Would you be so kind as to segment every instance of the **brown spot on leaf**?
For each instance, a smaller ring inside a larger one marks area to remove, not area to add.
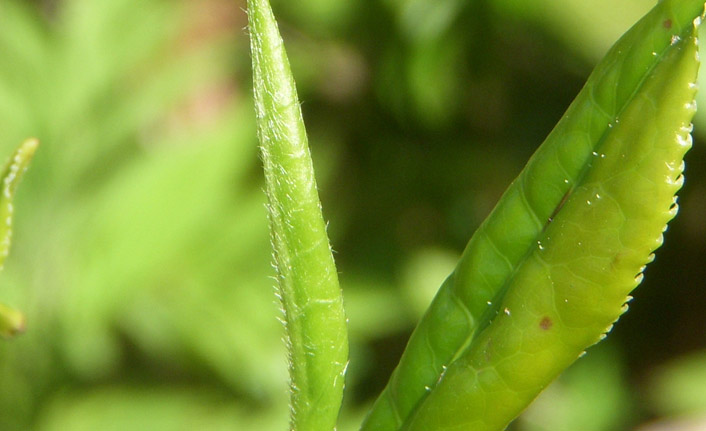
[[[543,317],[539,324],[540,328],[543,330],[548,330],[553,326],[553,322],[552,321],[549,317],[545,316],[546,317]]]
[[[628,255],[629,253],[625,251],[621,251],[616,254],[612,260],[611,265],[614,268],[616,268],[622,264],[624,260]]]
[[[672,27],[672,20],[670,19],[668,19],[663,22],[663,27],[666,29],[671,29]]]

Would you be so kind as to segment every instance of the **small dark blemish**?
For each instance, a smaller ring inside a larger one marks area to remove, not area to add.
[[[672,20],[670,19],[668,19],[663,22],[663,27],[666,29],[671,29],[672,27]]]
[[[553,326],[553,322],[552,321],[549,317],[545,316],[546,317],[543,317],[539,324],[540,328],[543,330],[548,330]]]

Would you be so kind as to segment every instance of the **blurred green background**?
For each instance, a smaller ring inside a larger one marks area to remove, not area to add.
[[[28,333],[0,344],[0,431],[116,430],[285,430],[288,420],[285,352],[274,293],[260,163],[257,154],[244,0],[0,0],[0,154],[8,155],[24,137],[37,136],[43,144],[18,193],[13,250],[0,277],[0,300],[28,313]],[[298,84],[329,229],[339,268],[351,330],[351,358],[340,430],[354,430],[392,370],[414,325],[476,228],[568,106],[603,53],[655,0],[273,0]],[[510,427],[514,431],[706,430],[706,150],[706,109],[697,116],[694,149],[687,155],[687,182],[680,195],[681,211],[630,307],[607,341],[592,349]]]

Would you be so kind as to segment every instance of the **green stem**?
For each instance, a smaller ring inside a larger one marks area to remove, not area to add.
[[[348,359],[347,329],[337,273],[326,232],[326,225],[323,219],[305,130],[294,81],[273,13],[267,0],[248,0],[248,6],[254,81],[254,95],[262,157],[265,174],[272,242],[278,277],[278,286],[284,313],[290,360],[291,398],[291,429],[302,431],[334,430],[342,398],[345,371]]]

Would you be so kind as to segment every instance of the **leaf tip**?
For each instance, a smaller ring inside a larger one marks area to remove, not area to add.
[[[32,137],[27,139],[21,144],[20,149],[23,153],[25,153],[28,157],[32,157],[39,145],[39,141],[36,137]]]

